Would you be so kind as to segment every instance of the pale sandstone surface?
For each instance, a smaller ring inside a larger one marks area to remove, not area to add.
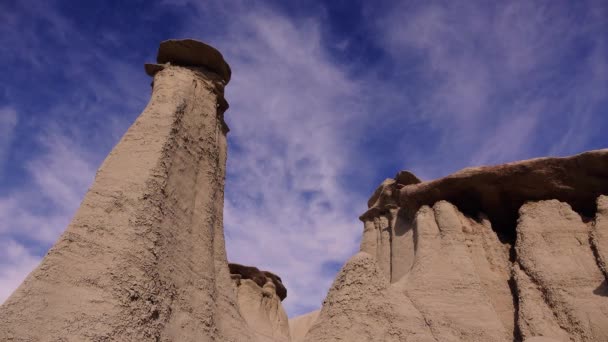
[[[315,323],[319,315],[320,310],[317,310],[289,319],[289,324],[291,340],[293,342],[302,342],[310,329]]]
[[[236,291],[231,281],[227,265],[222,226],[223,196],[226,156],[226,129],[221,108],[223,88],[227,80],[204,69],[167,65],[155,74],[152,96],[148,105],[100,167],[93,183],[69,226],[38,266],[0,309],[0,341],[249,341],[252,336],[239,312]],[[218,52],[207,46],[198,52],[217,56]]]
[[[561,341],[552,338],[544,337],[533,337],[531,338],[525,339],[524,342],[559,342]]]
[[[249,279],[244,279],[239,281],[237,292],[238,303],[240,312],[251,330],[256,337],[255,341],[266,342],[276,341],[285,342],[290,341],[288,318],[282,306],[280,298],[276,295],[276,291],[273,282],[269,281],[261,288],[253,281]]]
[[[464,216],[450,203],[442,201],[435,204],[432,209],[425,206],[418,211],[414,224],[415,234],[417,238],[414,264],[410,272],[395,285],[404,289],[407,295],[428,321],[438,341],[504,341],[512,339],[512,332],[504,326],[513,327],[513,305],[508,283],[508,277],[504,273],[509,269],[491,268],[492,262],[501,265],[500,260],[494,260],[482,250],[483,245],[478,245],[476,249],[465,240],[465,231],[473,235],[473,228],[464,220]],[[500,253],[499,245],[490,244],[490,251]]]
[[[572,341],[608,341],[608,290],[605,277],[598,264],[591,245],[591,226],[594,222],[584,223],[581,218],[568,204],[554,200],[526,203],[520,210],[520,217],[517,229],[517,240],[516,244],[517,260],[522,271],[525,272],[542,293],[542,297],[553,313],[556,323],[565,330]],[[529,333],[535,335],[534,324],[527,323],[528,331],[524,331],[524,337]],[[544,333],[545,336],[561,335],[559,331],[555,333]]]
[[[307,334],[303,341],[435,341],[427,323],[422,316],[404,294],[389,286],[387,279],[383,277],[375,259],[363,251],[354,256],[347,262],[339,273],[330,290],[316,321]]]

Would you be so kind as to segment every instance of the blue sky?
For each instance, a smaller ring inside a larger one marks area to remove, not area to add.
[[[39,261],[66,226],[93,179],[96,168],[148,102],[151,81],[143,71],[143,63],[154,61],[159,41],[171,38],[197,38],[218,47],[234,70],[225,94],[231,106],[225,117],[231,126],[225,210],[228,259],[277,272],[290,291],[284,305],[291,316],[318,308],[340,265],[357,250],[362,227],[356,218],[364,211],[367,198],[381,181],[406,168],[428,181],[468,166],[497,163],[548,155],[567,155],[608,146],[608,1],[330,1],[265,2],[237,1],[115,1],[0,1],[0,62],[3,80],[0,84],[0,302],[4,300]]]

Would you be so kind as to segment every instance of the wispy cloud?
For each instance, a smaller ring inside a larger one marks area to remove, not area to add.
[[[363,91],[360,81],[349,77],[341,67],[333,62],[321,43],[321,22],[314,18],[291,19],[269,8],[263,8],[233,10],[216,45],[224,54],[232,67],[234,76],[227,89],[227,97],[231,105],[227,118],[232,130],[229,135],[229,154],[225,216],[228,256],[230,260],[253,265],[276,272],[284,279],[290,293],[284,303],[290,314],[302,313],[319,307],[334,277],[321,267],[331,261],[339,264],[355,251],[360,229],[357,216],[363,210],[364,200],[342,183],[346,170],[356,163],[352,151],[366,114],[366,106],[361,104],[359,98]],[[198,34],[198,12],[193,23],[185,26],[186,34],[202,39]]]
[[[417,82],[400,79],[405,85],[403,92],[415,92],[417,96],[411,112],[437,132],[431,158],[427,150],[408,161],[424,172],[435,177],[476,162],[493,163],[545,154],[579,153],[598,133],[593,129],[600,123],[606,124],[599,106],[605,99],[605,95],[593,96],[598,91],[604,91],[608,75],[603,71],[606,58],[606,20],[598,18],[598,13],[606,13],[606,7],[590,0],[571,7],[567,2],[535,2],[516,1],[490,4],[485,2],[401,4],[391,6],[387,17],[376,15],[376,29],[384,47],[393,57],[396,64],[402,68],[408,67]],[[500,138],[505,139],[502,144],[495,142]],[[552,141],[540,141],[550,136]]]

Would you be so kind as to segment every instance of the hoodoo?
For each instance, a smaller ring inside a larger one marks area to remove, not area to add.
[[[239,311],[236,291],[230,276],[225,249],[222,218],[226,159],[226,134],[228,130],[223,118],[228,103],[223,99],[224,87],[230,79],[230,68],[216,49],[195,40],[169,40],[160,45],[157,64],[147,64],[145,70],[154,80],[150,102],[102,164],[80,207],[66,230],[37,267],[0,309],[0,341],[249,341],[254,336]]]

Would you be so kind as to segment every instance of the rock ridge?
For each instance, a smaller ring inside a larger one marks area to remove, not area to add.
[[[360,252],[346,263],[335,280],[315,321],[309,328],[303,341],[369,340],[370,336],[382,336],[383,340],[433,341],[608,341],[608,291],[606,267],[608,242],[608,148],[561,158],[540,158],[494,166],[468,168],[437,180],[422,182],[409,171],[400,171],[395,178],[384,180],[369,199],[367,212],[360,216],[363,225]],[[373,289],[367,285],[370,278],[380,278]],[[383,306],[383,314],[373,303],[392,303]],[[355,331],[350,322],[359,322]],[[347,321],[342,317],[344,312],[349,312]]]

